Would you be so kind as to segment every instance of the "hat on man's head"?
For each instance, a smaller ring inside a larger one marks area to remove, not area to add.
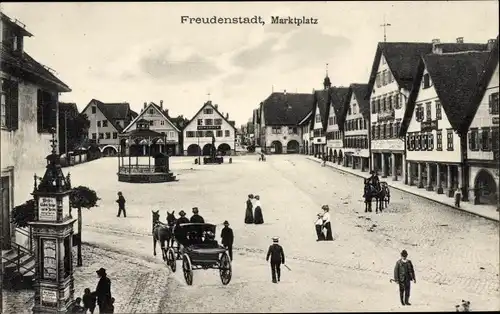
[[[322,208],[323,210],[328,211],[329,211],[329,206],[327,205],[323,205]]]
[[[193,213],[198,213],[199,211],[198,212],[198,207],[193,207],[192,209]]]
[[[408,254],[406,250],[402,250],[401,255],[401,256],[406,257],[408,256]]]
[[[225,225],[229,225],[229,223],[226,219],[223,223]]]
[[[96,271],[97,274],[101,276],[105,276],[106,275],[106,271],[105,269],[101,267],[100,269]]]
[[[254,198],[259,200],[260,198],[260,196],[259,195],[255,195],[255,197]]]
[[[186,214],[182,209],[179,213],[180,216],[185,216]]]
[[[249,194],[248,196],[249,198],[253,198],[255,196],[253,194]]]
[[[272,238],[273,242],[279,242],[279,237],[276,236]]]

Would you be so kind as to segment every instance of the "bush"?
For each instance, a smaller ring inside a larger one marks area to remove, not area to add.
[[[11,221],[16,227],[23,228],[28,226],[28,222],[32,222],[35,218],[35,200],[31,199],[21,205],[14,207],[12,211],[11,217]]]
[[[72,208],[86,208],[88,209],[96,206],[99,199],[95,191],[87,187],[83,186],[79,186],[75,188],[74,187],[70,195],[70,202]]]

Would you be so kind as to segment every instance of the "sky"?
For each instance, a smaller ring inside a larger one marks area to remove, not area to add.
[[[412,42],[430,42],[436,38],[444,42],[455,42],[457,37],[464,37],[464,42],[486,43],[488,39],[497,37],[499,28],[498,1],[466,1],[326,2],[308,2],[168,3],[164,2],[84,3],[1,3],[0,9],[11,18],[20,20],[34,36],[25,40],[25,50],[39,62],[55,70],[57,76],[71,88],[72,92],[61,94],[60,101],[75,102],[81,111],[93,98],[105,102],[128,102],[134,110],[140,111],[144,102],[162,102],[172,116],[181,114],[190,119],[207,100],[211,100],[239,126],[251,118],[253,110],[274,91],[300,92],[308,93],[321,88],[327,65],[333,86],[347,86],[351,83],[367,83],[378,42],[384,39],[383,22],[391,24],[387,29],[387,41]],[[261,16],[266,24],[242,25],[231,24],[215,25],[181,24],[181,16],[198,17],[214,17],[246,17]],[[316,25],[283,25],[271,24],[271,16],[318,19]]]

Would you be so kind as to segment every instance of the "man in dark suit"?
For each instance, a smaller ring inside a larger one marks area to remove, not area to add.
[[[110,279],[106,276],[106,271],[103,267],[96,271],[99,278],[100,278],[94,293],[97,298],[97,303],[99,307],[99,313],[107,313],[107,310],[111,301],[111,283]]]
[[[180,218],[176,220],[178,221],[176,221],[177,225],[186,223],[190,223],[190,220],[186,217],[186,213],[182,210],[179,212]]]
[[[192,210],[193,214],[190,219],[190,222],[193,223],[205,223],[205,222],[202,216],[199,215],[199,211],[197,207],[194,207]]]
[[[229,224],[227,220],[223,222],[224,226],[224,227],[221,232],[221,241],[223,246],[227,249],[229,256],[232,262],[233,258],[232,249],[234,238],[233,230],[229,227]]]
[[[126,201],[122,193],[123,192],[118,192],[118,198],[116,201],[116,203],[118,203],[119,210],[118,211],[117,217],[121,217],[120,216],[123,210],[123,213],[124,217],[126,218],[126,216],[125,205]]]
[[[415,281],[413,282],[416,283],[416,279],[413,265],[411,261],[407,258],[408,254],[406,250],[401,251],[401,259],[397,261],[394,271],[394,281],[399,284],[400,300],[402,305],[411,305],[409,302],[411,281]]]
[[[269,258],[271,258],[270,265],[271,263],[272,277],[272,283],[276,283],[280,281],[280,265],[285,263],[285,257],[283,249],[278,243],[279,242],[279,238],[277,237],[273,237],[273,244],[269,246],[268,252],[266,257],[266,261],[269,261]]]

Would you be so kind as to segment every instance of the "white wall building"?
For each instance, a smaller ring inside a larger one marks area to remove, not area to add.
[[[150,122],[149,130],[162,134],[165,139],[158,138],[153,139],[149,139],[153,147],[151,151],[158,151],[172,156],[180,154],[180,142],[181,132],[174,123],[171,122],[167,116],[169,111],[163,109],[163,101],[160,101],[160,107],[151,101],[149,104],[145,103],[138,116],[125,127],[123,134],[137,129],[137,122],[143,119]],[[140,150],[148,154],[147,150],[131,147],[131,151],[137,151],[140,155]],[[132,145],[140,145],[140,143],[133,143]]]
[[[330,97],[328,113],[328,117],[326,129],[326,143],[327,155],[329,160],[341,164],[345,162],[344,147],[344,123],[346,110],[345,109],[347,105],[349,93],[349,88],[345,87],[331,87],[329,91]]]
[[[184,155],[194,156],[205,155],[209,155],[212,147],[212,136],[215,136],[215,148],[219,154],[226,155],[230,155],[235,153],[236,134],[236,129],[233,123],[228,120],[228,114],[225,118],[218,110],[218,105],[212,105],[212,101],[207,101],[187,124],[183,130],[183,149]]]

